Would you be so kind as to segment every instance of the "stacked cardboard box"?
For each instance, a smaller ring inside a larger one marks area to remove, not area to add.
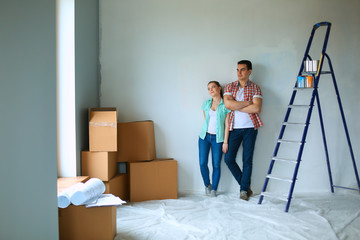
[[[177,162],[173,159],[156,159],[152,161],[132,162],[130,164],[130,200],[134,202],[150,200],[169,199],[177,199]]]
[[[89,151],[82,151],[81,158],[81,171],[82,175],[90,176],[92,178],[99,178],[105,183],[106,189],[105,193],[109,193],[119,197],[123,200],[127,201],[129,197],[128,183],[129,177],[127,173],[118,173],[118,168],[117,164],[118,154],[117,148],[118,144],[117,139],[118,139],[117,132],[117,112],[116,108],[89,108]]]
[[[177,199],[177,162],[173,159],[156,159],[156,155],[154,125],[154,121],[142,121],[121,123],[117,123],[117,113],[116,108],[89,108],[89,151],[82,151],[81,163],[82,169],[82,175],[98,178],[105,182],[106,189],[106,193],[110,193],[126,201],[130,200],[132,202],[150,200],[169,199]]]
[[[96,151],[100,151],[117,152],[117,113],[116,108],[89,108],[89,150],[92,152]]]
[[[155,137],[154,130],[154,121],[136,121],[138,122],[118,123],[118,162],[120,163],[127,162],[130,176],[129,183],[130,202],[134,202],[150,200],[171,199],[177,199],[177,161],[173,159],[156,159]]]

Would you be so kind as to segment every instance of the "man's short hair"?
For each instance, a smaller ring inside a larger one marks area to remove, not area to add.
[[[252,65],[251,61],[247,60],[240,60],[240,62],[239,60],[237,64],[239,65],[240,64],[245,64],[247,66],[248,70],[252,70]]]

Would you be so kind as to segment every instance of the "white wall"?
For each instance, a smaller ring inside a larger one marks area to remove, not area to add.
[[[284,116],[312,27],[317,22],[328,21],[333,24],[328,47],[328,53],[332,59],[354,147],[359,145],[360,126],[356,120],[360,117],[358,103],[360,99],[358,92],[360,85],[359,77],[360,51],[358,47],[360,35],[359,1],[313,0],[297,1],[275,0],[237,1],[197,0],[174,1],[160,0],[147,1],[133,0],[129,1],[104,0],[100,2],[100,61],[101,67],[100,106],[117,106],[119,113],[118,119],[122,122],[151,119],[155,122],[156,147],[157,157],[172,157],[179,161],[179,192],[189,192],[204,191],[198,164],[198,153],[197,142],[203,119],[201,104],[208,96],[207,81],[216,80],[223,84],[236,80],[236,61],[249,58],[254,63],[252,80],[261,86],[264,96],[262,116],[264,126],[259,131],[255,153],[252,187],[257,193],[261,190]],[[335,183],[355,187],[356,183],[330,77],[321,77],[320,94],[334,176]],[[296,187],[296,192],[329,191],[329,186],[317,110],[315,108],[310,128]],[[223,161],[219,192],[238,192],[238,186]],[[315,40],[313,58],[318,60],[320,56],[319,43]],[[317,32],[319,39],[323,39],[324,29],[320,28]],[[279,191],[285,190],[277,184],[270,187]],[[355,158],[360,159],[358,148],[354,148]],[[282,173],[293,171],[288,169]]]

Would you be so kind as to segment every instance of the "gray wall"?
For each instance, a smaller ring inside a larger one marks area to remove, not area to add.
[[[8,240],[27,239],[58,239],[58,223],[56,191],[57,168],[56,145],[56,21],[55,1],[38,0],[29,2],[8,0],[1,2],[0,13],[0,77],[1,81],[0,96],[1,115],[0,120],[1,129],[0,140],[0,188],[2,192],[0,196],[0,239]],[[77,156],[78,174],[80,174],[80,152],[88,147],[87,108],[99,106],[98,21],[98,0],[75,0],[75,44],[76,98]]]
[[[81,151],[88,149],[88,107],[99,107],[99,64],[98,60],[99,42],[99,37],[98,28],[99,22],[98,13],[99,15],[98,7],[99,3],[98,0],[76,0],[75,3],[75,79],[76,123],[76,138],[77,170],[77,174],[81,175]]]
[[[108,0],[100,0],[100,40],[101,88],[100,106],[117,106],[120,121],[133,121],[151,119],[155,121],[156,152],[159,158],[172,157],[179,161],[179,192],[203,191],[203,185],[198,164],[198,152],[197,145],[198,137],[203,121],[201,106],[202,102],[209,97],[206,84],[211,80],[217,80],[223,84],[236,80],[236,62],[241,59],[251,59],[254,65],[252,80],[260,85],[264,95],[262,117],[265,126],[259,130],[254,159],[254,169],[252,177],[252,187],[256,192],[260,192],[270,161],[306,46],[313,24],[322,21],[329,21],[333,24],[328,46],[328,53],[332,59],[354,147],[360,145],[360,126],[357,120],[360,116],[359,108],[360,96],[358,92],[360,85],[359,77],[360,51],[358,45],[360,38],[360,28],[359,1],[315,0],[293,1],[285,0],[261,0],[247,1],[227,0],[223,1],[213,0],[178,0],[174,1],[160,0],[145,1],[137,0],[126,1]],[[355,187],[356,183],[332,84],[329,76],[322,76],[320,86],[320,92],[335,182],[340,185]],[[330,191],[325,162],[317,109],[315,107],[299,173],[299,179],[295,190],[299,192]],[[238,186],[223,162],[219,192],[238,192]],[[320,58],[320,42],[315,40],[311,55],[315,60]],[[284,167],[279,174],[291,175],[293,168]],[[318,39],[323,39],[324,28],[317,30]],[[289,189],[275,184],[274,190],[281,191]],[[359,166],[359,148],[353,148]]]
[[[27,239],[31,240],[48,239],[58,239],[56,184],[57,175],[56,134],[56,65],[55,50],[56,38],[55,0],[37,0],[29,1],[5,0],[0,3],[0,76],[1,85],[0,90],[0,190],[0,239],[9,240]]]

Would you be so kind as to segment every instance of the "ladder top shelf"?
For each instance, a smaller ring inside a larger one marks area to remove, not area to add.
[[[305,76],[308,75],[306,76],[315,75],[317,74],[317,71],[313,71],[309,72],[303,72],[300,74]],[[331,74],[331,71],[321,71],[320,74]]]

